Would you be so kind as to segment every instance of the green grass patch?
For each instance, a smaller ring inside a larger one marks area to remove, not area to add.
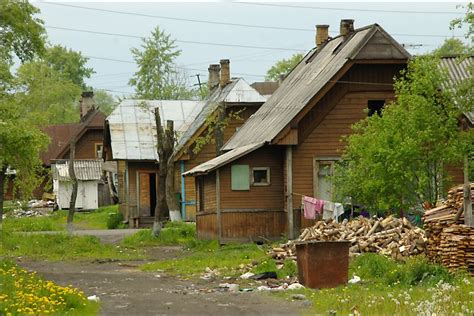
[[[297,267],[294,261],[290,259],[286,259],[283,263],[282,267],[278,268],[275,260],[269,257],[262,261],[253,268],[251,272],[257,274],[267,272],[272,272],[272,271],[276,272],[279,279],[283,279],[287,277],[297,276]]]
[[[268,248],[252,244],[232,244],[220,246],[215,242],[209,242],[196,244],[196,248],[188,250],[189,252],[186,257],[160,261],[143,265],[142,269],[146,271],[163,270],[173,274],[188,275],[188,276],[200,274],[208,267],[213,270],[218,270],[227,275],[231,275],[235,276],[241,273],[241,269],[242,265],[248,265],[255,261],[260,262],[269,258],[267,254]]]
[[[6,231],[26,232],[39,231],[64,231],[66,228],[66,223],[68,211],[66,210],[61,210],[53,213],[49,216],[39,217],[11,218],[6,218],[3,223],[3,229]],[[108,229],[107,225],[109,218],[118,214],[118,205],[113,205],[111,206],[102,207],[96,210],[88,212],[77,212],[75,213],[73,222],[75,229]]]
[[[128,249],[124,247],[102,244],[98,238],[91,236],[71,236],[65,233],[45,234],[36,233],[30,234],[23,234],[12,232],[2,232],[2,242],[0,245],[0,255],[7,257],[27,257],[33,259],[60,260],[103,259],[138,259],[143,257],[142,251],[134,249]]]
[[[174,222],[170,222],[163,228],[158,237],[152,236],[151,229],[143,229],[133,235],[125,237],[124,241],[122,243],[123,246],[136,248],[141,247],[158,246],[180,245],[194,248],[199,243],[196,239],[196,227],[194,223]]]
[[[329,289],[314,290],[308,289],[278,293],[274,294],[291,300],[291,295],[297,293],[303,294],[314,303],[308,314],[326,314],[330,311],[334,311],[339,315],[348,315],[355,308],[363,315],[452,315],[456,314],[471,315],[474,311],[474,279],[463,274],[452,274],[439,265],[430,264],[423,256],[408,259],[406,263],[400,263],[376,254],[364,254],[351,261],[350,268],[350,277],[357,275],[362,279],[361,283]]]
[[[33,272],[29,272],[19,267],[10,261],[0,260],[0,314],[5,315],[17,315],[32,314],[37,315],[52,314],[61,315],[65,314],[70,315],[97,315],[99,311],[99,304],[88,301],[83,292],[71,287],[65,287],[59,286],[50,281],[46,281],[38,276]]]

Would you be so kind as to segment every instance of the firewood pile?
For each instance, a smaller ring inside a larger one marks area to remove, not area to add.
[[[463,186],[458,186],[449,190],[447,200],[440,206],[430,210],[426,211],[423,217],[424,227],[428,238],[427,245],[427,254],[430,259],[435,262],[440,263],[451,270],[465,269],[474,275],[474,229],[463,225],[464,221],[464,217],[462,213],[463,208]],[[474,200],[474,184],[471,184],[471,196]]]
[[[339,241],[346,240],[351,242],[350,253],[352,255],[368,252],[376,252],[399,259],[416,254],[424,253],[425,249],[425,234],[423,230],[412,225],[406,218],[400,219],[390,216],[384,219],[374,219],[360,218],[350,221],[345,220],[341,223],[337,223],[331,220],[327,221],[319,221],[314,226],[304,229],[297,241]],[[291,258],[295,257],[295,248],[293,243],[290,242],[273,249],[272,254],[273,258],[282,260],[289,257]]]

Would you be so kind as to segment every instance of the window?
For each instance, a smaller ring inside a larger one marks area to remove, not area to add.
[[[329,159],[320,159],[318,158],[314,160],[314,167],[313,184],[314,196],[321,199],[331,201],[333,198],[333,185],[331,176],[334,174],[334,166],[337,159],[333,158]]]
[[[270,185],[270,168],[266,167],[255,167],[253,168],[252,169],[252,177],[251,181],[253,186],[259,186]]]
[[[103,144],[101,143],[95,143],[95,157],[98,158],[102,158],[103,146]]]
[[[249,174],[250,170],[249,165],[232,165],[231,168],[231,189],[234,190],[249,190],[250,188]]]
[[[196,185],[198,200],[198,212],[204,212],[204,178],[202,177],[196,177]]]
[[[385,101],[386,100],[368,100],[368,115],[369,117],[375,115],[373,114],[377,114],[380,118],[382,115],[382,111],[384,107]]]

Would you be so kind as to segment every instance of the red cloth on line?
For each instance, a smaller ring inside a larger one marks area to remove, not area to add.
[[[316,218],[316,214],[320,214],[323,212],[324,204],[324,200],[322,200],[306,196],[303,197],[304,213],[304,217],[307,219],[314,219]]]

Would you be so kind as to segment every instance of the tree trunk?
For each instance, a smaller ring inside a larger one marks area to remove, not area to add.
[[[159,236],[162,226],[162,222],[165,214],[167,210],[166,199],[166,170],[162,166],[164,161],[164,149],[165,137],[158,108],[155,108],[155,120],[157,131],[157,151],[159,163],[158,174],[158,185],[156,194],[157,196],[157,201],[155,209],[153,229],[152,230],[152,236]]]
[[[74,230],[73,224],[73,220],[75,211],[75,207],[77,196],[78,186],[78,182],[75,173],[74,167],[75,149],[75,141],[72,141],[70,145],[70,154],[68,170],[69,168],[69,174],[72,184],[72,190],[71,194],[69,210],[67,218],[67,229],[69,234],[72,234]]]
[[[0,231],[2,231],[3,212],[4,202],[4,190],[5,190],[4,186],[5,182],[6,169],[5,167],[1,169],[0,170]]]

